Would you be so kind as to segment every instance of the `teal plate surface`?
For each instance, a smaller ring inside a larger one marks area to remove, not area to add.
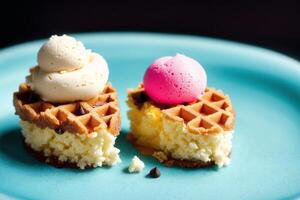
[[[112,168],[99,168],[83,171],[72,169],[58,169],[39,162],[26,153],[22,144],[22,139],[18,123],[18,117],[14,115],[14,109],[12,105],[12,94],[24,80],[30,66],[35,65],[37,52],[43,41],[37,41],[23,44],[0,50],[0,106],[0,193],[0,198],[37,199],[153,199],[294,199],[300,198],[300,66],[299,62],[280,54],[264,49],[236,43],[200,37],[157,34],[122,33],[76,34],[75,36],[89,48],[103,55],[108,61],[110,68],[110,80],[118,90],[122,112],[122,131],[117,140],[117,147],[121,149],[121,155],[122,163]],[[134,87],[141,81],[146,67],[156,58],[167,55],[174,55],[178,52],[197,59],[207,70],[209,86],[221,89],[230,96],[236,111],[236,125],[233,143],[232,163],[226,168],[192,169],[169,168],[162,165],[152,158],[140,155],[125,138],[129,128],[129,123],[126,116],[126,89]],[[146,163],[146,168],[141,174],[127,174],[127,168],[133,155],[138,155]],[[147,179],[146,175],[153,166],[158,166],[162,174],[159,179]]]

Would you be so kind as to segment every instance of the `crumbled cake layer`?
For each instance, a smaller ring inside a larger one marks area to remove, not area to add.
[[[188,131],[188,130],[182,123],[162,118],[163,127],[163,131],[159,134],[160,138],[160,149],[164,152],[171,155],[174,159],[195,160],[200,160],[205,162],[214,161],[220,168],[224,165],[228,165],[230,161],[229,155],[231,151],[232,145],[231,141],[232,139],[233,131],[225,131],[218,134],[210,135],[194,134]]]
[[[66,132],[59,134],[52,129],[48,128],[43,129],[32,123],[21,120],[20,124],[22,129],[22,133],[25,139],[25,142],[33,151],[41,153],[46,158],[44,162],[54,163],[58,163],[63,166],[64,163],[69,166],[74,164],[77,167],[83,169],[87,167],[96,167],[104,165],[111,166],[121,162],[119,155],[120,150],[114,147],[116,137],[114,136],[105,129],[100,129],[89,134],[77,134]]]
[[[176,159],[171,157],[173,156],[168,155],[162,151],[152,148],[148,146],[147,147],[143,145],[138,144],[136,138],[135,139],[132,133],[127,134],[127,138],[142,154],[152,156],[158,160],[160,162],[170,167],[173,166],[177,166],[185,168],[201,168],[210,167],[216,165],[214,161],[205,162],[200,160],[196,160]]]
[[[38,161],[54,166],[57,168],[76,168],[80,169],[75,162],[65,161],[63,162],[58,159],[58,157],[54,156],[46,157],[43,152],[35,151],[30,145],[25,143],[25,138],[24,140],[24,145],[28,153],[29,153],[35,157]],[[85,166],[85,169],[92,168],[94,168],[91,166]]]

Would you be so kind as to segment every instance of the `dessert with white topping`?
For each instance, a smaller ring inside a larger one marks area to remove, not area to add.
[[[107,63],[103,57],[98,54],[86,49],[82,43],[67,35],[59,36],[54,35],[41,48],[38,53],[38,65],[30,69],[30,75],[26,77],[26,83],[21,84],[18,92],[14,92],[14,105],[16,109],[16,113],[21,119],[20,123],[26,146],[31,152],[44,161],[57,166],[64,167],[68,166],[77,167],[83,169],[89,167],[96,167],[104,165],[112,166],[121,161],[119,157],[119,150],[114,145],[120,130],[120,112],[118,103],[117,92],[108,81],[109,71]]]

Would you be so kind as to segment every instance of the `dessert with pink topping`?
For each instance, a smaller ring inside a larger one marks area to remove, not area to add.
[[[205,70],[196,60],[181,54],[173,56],[168,56],[157,59],[149,66],[145,73],[143,81],[137,88],[129,90],[128,95],[128,105],[129,107],[128,116],[131,123],[131,131],[127,138],[143,153],[151,155],[168,166],[175,165],[182,167],[206,167],[216,165],[221,167],[229,164],[232,146],[232,138],[234,127],[235,114],[229,96],[225,95],[222,91],[207,87],[207,78]]]

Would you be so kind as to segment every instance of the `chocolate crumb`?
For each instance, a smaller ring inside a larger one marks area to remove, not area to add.
[[[33,103],[39,101],[40,97],[39,99],[39,96],[32,91],[31,90],[28,94],[27,98],[27,102],[29,103]]]
[[[151,169],[148,175],[149,177],[153,178],[157,178],[161,176],[160,170],[156,167],[153,167],[155,168]]]
[[[143,92],[141,92],[139,93],[133,94],[132,97],[134,101],[134,104],[140,108],[141,108],[144,103],[148,100],[148,96]]]
[[[86,114],[86,112],[80,104],[79,104],[74,114],[78,116],[80,116]]]
[[[64,130],[60,128],[55,128],[57,129],[54,129],[56,133],[60,135],[64,133]]]

